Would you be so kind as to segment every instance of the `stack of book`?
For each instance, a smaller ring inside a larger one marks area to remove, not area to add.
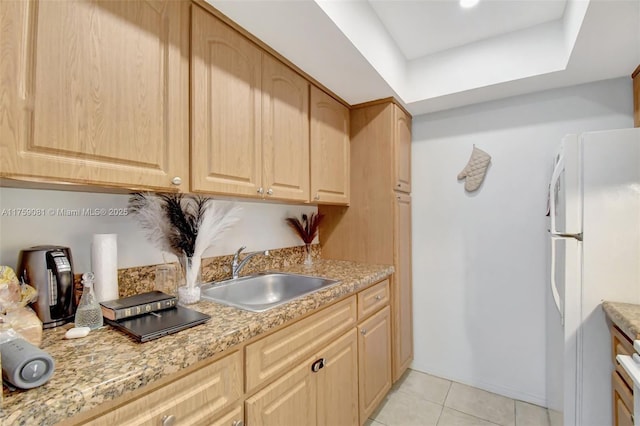
[[[129,335],[139,342],[146,342],[204,323],[210,319],[209,315],[178,305],[177,298],[159,291],[153,291],[111,301],[100,302],[105,322]]]
[[[176,307],[177,303],[177,298],[159,291],[151,291],[136,295],[119,299],[101,302],[102,313],[104,318],[114,321],[159,311]]]

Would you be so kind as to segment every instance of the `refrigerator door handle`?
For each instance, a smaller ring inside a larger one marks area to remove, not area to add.
[[[564,325],[564,313],[562,308],[560,304],[560,298],[559,293],[557,288],[556,277],[556,247],[555,243],[552,237],[551,246],[551,270],[550,285],[554,302],[559,313],[561,321],[561,325]]]
[[[565,161],[564,156],[564,152],[561,152],[558,156],[557,162],[554,169],[551,180],[549,190],[549,201],[550,231],[553,235],[558,233],[556,227],[556,186],[559,179],[564,169]]]

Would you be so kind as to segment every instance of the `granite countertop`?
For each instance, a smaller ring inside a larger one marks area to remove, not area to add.
[[[394,272],[392,266],[368,265],[344,261],[318,260],[310,269],[300,265],[293,265],[280,271],[338,279],[340,283],[262,313],[254,313],[206,301],[202,301],[189,307],[213,316],[207,323],[146,343],[138,343],[126,335],[108,326],[92,332],[85,338],[74,340],[62,339],[68,326],[45,330],[42,348],[53,356],[56,362],[56,371],[48,383],[35,389],[9,392],[5,386],[3,407],[0,411],[0,424],[23,425],[51,425],[143,386],[217,354],[249,339],[292,320],[385,278]]]
[[[604,301],[602,305],[604,311],[616,326],[622,330],[624,334],[632,340],[636,340],[640,334],[640,305],[636,304]]]

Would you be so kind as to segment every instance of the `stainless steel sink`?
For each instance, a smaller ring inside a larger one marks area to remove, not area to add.
[[[337,280],[293,274],[269,272],[219,282],[206,284],[201,287],[201,298],[208,300],[254,312],[262,312],[300,297],[337,283]]]

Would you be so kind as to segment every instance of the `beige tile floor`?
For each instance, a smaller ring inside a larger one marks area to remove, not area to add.
[[[408,370],[401,380],[396,383],[385,399],[364,426],[549,426],[548,416],[544,408],[444,379],[412,370]]]

